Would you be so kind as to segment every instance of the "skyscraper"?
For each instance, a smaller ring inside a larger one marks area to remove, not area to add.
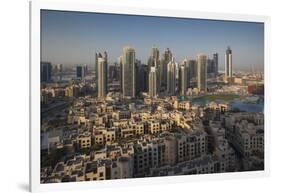
[[[229,46],[226,51],[225,58],[225,80],[228,81],[228,78],[232,78],[232,74],[233,76],[232,71],[232,51]]]
[[[189,87],[190,77],[189,69],[188,64],[188,60],[186,59],[185,58],[181,65],[179,71],[179,87],[180,93],[181,95],[185,95],[188,87]]]
[[[110,65],[108,68],[108,77],[110,82],[112,82],[116,80],[117,80],[118,76],[117,71],[118,71],[118,67],[117,63],[114,63],[114,65]]]
[[[207,62],[208,58],[207,55],[203,54],[198,54],[197,57],[197,87],[199,91],[202,91],[207,92]]]
[[[151,67],[156,67],[156,74],[157,84],[160,85],[161,83],[161,78],[160,71],[158,70],[160,67],[160,53],[158,48],[154,46],[155,47],[152,47],[150,51],[150,55],[148,61],[148,68],[150,72]],[[158,91],[160,90],[160,86],[156,88],[158,89]]]
[[[134,98],[136,95],[136,85],[135,87],[136,81],[136,77],[135,72],[136,74],[135,63],[135,52],[134,48],[130,47],[131,46],[127,46],[123,48],[122,53],[122,92],[124,97],[130,97]]]
[[[159,67],[160,63],[160,58],[159,49],[156,47],[152,47],[150,53],[149,60],[148,58],[148,62],[149,70],[151,66],[154,66]]]
[[[198,77],[197,76],[197,68],[196,64],[197,66],[197,61],[195,60],[189,60],[188,63],[189,63],[188,67],[189,65],[190,79]]]
[[[103,54],[99,54],[98,61],[98,93],[98,97],[106,97],[107,91],[107,54],[108,53],[104,52],[104,56],[101,55]]]
[[[207,62],[207,73],[208,77],[207,75],[208,78],[214,77],[215,69],[215,67],[213,59],[209,59],[208,57]]]
[[[50,62],[41,62],[41,82],[50,82],[52,78],[52,66]]]
[[[218,75],[218,68],[219,70],[218,63],[218,53],[214,53],[213,56],[214,67],[214,71],[216,78]]]
[[[123,71],[122,68],[123,70],[122,65],[122,55],[117,58],[117,62],[119,66],[119,77],[120,91],[123,92],[123,84],[122,86],[123,80],[123,76],[122,78],[123,74],[122,76]]]
[[[165,88],[166,88],[167,84],[167,70],[168,64],[172,59],[172,53],[169,48],[166,48],[166,49],[162,57],[159,71],[160,73],[161,86]]]
[[[167,73],[167,93],[171,95],[174,95],[176,92],[176,68],[177,64],[174,60],[174,56],[170,62],[169,61],[167,68],[168,66]]]
[[[149,78],[149,72],[148,65],[144,64],[141,64],[136,66],[137,69],[136,78],[137,85],[136,90],[137,95],[141,93],[142,92],[148,92],[148,90],[149,82],[148,84]]]
[[[76,68],[76,77],[81,80],[84,80],[85,74],[85,69],[86,71],[85,66],[84,64],[79,64],[81,65],[77,65]]]
[[[154,66],[152,66],[149,73],[149,96],[152,97],[156,97],[157,95],[157,74],[156,67]]]
[[[98,58],[100,57],[99,53],[96,52],[95,55],[95,76],[96,84],[97,86],[98,78]]]

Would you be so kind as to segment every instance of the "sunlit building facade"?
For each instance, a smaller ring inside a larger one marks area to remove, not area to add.
[[[135,58],[135,50],[131,46],[127,46],[123,48],[122,53],[122,89],[123,97],[128,97],[135,98],[136,94],[136,90],[135,83],[136,79]]]
[[[207,92],[207,62],[208,58],[207,55],[203,54],[198,54],[197,57],[197,87],[199,91]]]

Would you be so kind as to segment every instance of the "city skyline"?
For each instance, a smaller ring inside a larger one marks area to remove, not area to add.
[[[167,176],[221,173],[230,172],[259,171],[264,170],[264,76],[262,68],[258,73],[257,65],[263,63],[263,26],[257,23],[233,22],[155,17],[132,16],[70,12],[48,12],[43,11],[42,24],[44,26],[42,32],[40,105],[41,114],[40,143],[40,183],[56,183]],[[76,67],[67,67],[67,60]],[[252,70],[246,71],[247,67],[254,67]]]
[[[223,70],[225,65],[224,56],[227,46],[230,46],[233,51],[233,61],[234,71],[244,70],[250,71],[253,67],[255,71],[263,71],[264,49],[263,40],[264,34],[263,23],[257,23],[207,20],[197,19],[175,18],[143,16],[134,16],[111,14],[83,13],[77,12],[67,12],[43,10],[41,13],[41,50],[41,61],[48,61],[54,64],[61,63],[64,65],[74,65],[84,63],[94,68],[95,62],[95,52],[108,51],[108,57],[109,65],[113,64],[121,54],[122,48],[126,45],[130,45],[135,48],[136,54],[136,59],[140,59],[142,63],[147,64],[151,48],[156,47],[159,49],[161,57],[166,48],[170,48],[177,62],[182,62],[184,58],[195,59],[198,53],[205,53],[210,57],[217,52],[219,56],[219,70]]]

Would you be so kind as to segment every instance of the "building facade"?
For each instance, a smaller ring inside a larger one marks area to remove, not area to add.
[[[149,96],[152,97],[156,97],[157,95],[157,72],[156,67],[151,67],[149,74]]]
[[[135,87],[136,81],[135,60],[135,52],[134,48],[130,47],[131,46],[127,46],[123,48],[122,55],[122,89],[123,97],[128,97],[135,98],[136,94],[136,85]]]
[[[52,78],[52,66],[50,62],[41,62],[41,82],[50,82]]]
[[[162,87],[166,88],[167,84],[167,74],[168,64],[172,59],[172,53],[170,49],[168,48],[167,47],[162,57],[160,67],[160,71],[161,87]]]
[[[106,97],[107,91],[107,56],[106,51],[103,57],[100,53],[99,56],[101,57],[98,57],[98,89],[98,97]]]
[[[148,65],[144,64],[139,64],[141,65],[135,66],[137,67],[137,71],[136,78],[137,86],[136,91],[137,89],[137,94],[138,94],[142,92],[148,92],[149,82],[149,70]]]
[[[81,65],[77,65],[76,68],[76,75],[77,79],[84,80],[86,69],[84,64],[79,64]]]
[[[214,53],[213,56],[214,67],[215,73],[214,71],[216,78],[218,75],[219,68],[218,61],[218,53]]]
[[[174,95],[176,92],[176,67],[177,65],[175,61],[174,62],[174,58],[172,58],[172,60],[168,63],[167,76],[167,93],[171,95]]]
[[[190,75],[188,65],[188,61],[187,59],[183,59],[185,60],[183,61],[181,67],[180,65],[179,76],[179,86],[180,94],[182,95],[186,95],[187,88],[190,86]]]
[[[233,74],[232,69],[232,51],[230,47],[228,47],[226,51],[225,58],[225,78],[226,82],[230,77],[231,79]]]
[[[207,55],[203,54],[199,54],[198,56],[197,54],[197,87],[199,91],[207,92],[207,62],[208,58]]]

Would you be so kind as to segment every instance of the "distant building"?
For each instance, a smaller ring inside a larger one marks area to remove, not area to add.
[[[106,97],[107,91],[107,54],[106,51],[103,57],[101,54],[98,55],[102,57],[98,57],[98,89],[98,97]]]
[[[214,60],[212,59],[208,59],[207,62],[207,72],[208,78],[215,78],[217,76],[216,73],[216,65]]]
[[[214,69],[215,76],[218,76],[218,68],[219,70],[218,63],[218,53],[214,53],[213,55]]]
[[[208,60],[207,55],[203,54],[199,54],[198,56],[197,54],[197,87],[199,91],[203,91],[206,92],[207,90],[207,58]]]
[[[84,80],[86,69],[84,64],[82,64],[77,66],[76,67],[76,77],[81,80]]]
[[[159,49],[157,47],[153,47],[151,50],[150,55],[148,61],[148,65],[150,70],[150,67],[154,66],[159,67],[160,63],[159,54]]]
[[[188,66],[188,61],[189,60],[185,59],[180,67],[179,76],[179,87],[180,93],[181,95],[185,95],[188,87],[189,87],[190,76],[188,72],[189,71]]]
[[[137,68],[136,80],[137,84],[136,91],[137,89],[137,94],[140,94],[142,92],[148,92],[149,82],[148,84],[149,80],[149,72],[148,65],[144,64],[141,64],[136,66]]]
[[[101,56],[101,54],[96,52],[95,55],[95,76],[96,84],[97,86],[98,78],[98,58],[103,56]]]
[[[161,84],[161,80],[160,69],[159,71],[160,67],[160,53],[158,48],[156,47],[152,47],[148,61],[148,68],[150,72],[151,68],[152,67],[156,67],[156,77],[157,85],[160,85]],[[160,90],[160,86],[158,86],[157,89],[158,89],[157,92]]]
[[[122,86],[123,80],[123,76],[122,78],[123,74],[122,76],[123,71],[122,64],[122,55],[117,58],[117,62],[119,66],[119,76],[120,90],[123,91],[123,84]]]
[[[114,65],[109,66],[109,70],[107,71],[109,71],[108,76],[109,76],[109,80],[112,82],[113,81],[119,81],[120,79],[120,74],[119,70],[120,72],[120,67],[118,63],[114,63]]]
[[[135,58],[135,52],[134,48],[130,47],[131,46],[127,46],[123,48],[122,55],[122,88],[123,96],[126,97],[130,97],[134,98],[136,95],[136,77]]]
[[[190,79],[196,78],[197,76],[197,61],[195,60],[189,60],[188,62],[189,66],[188,64],[189,67]]]
[[[157,95],[157,74],[156,67],[151,67],[149,74],[149,96],[152,97],[156,97]]]
[[[172,58],[172,60],[168,63],[167,80],[167,93],[171,95],[174,95],[176,92],[176,68],[177,64],[174,60],[174,58]]]
[[[230,48],[229,46],[226,51],[225,58],[225,79],[227,82],[228,78],[232,78],[233,73],[232,68],[233,68],[232,63],[232,50]]]
[[[50,82],[52,79],[52,66],[50,62],[41,62],[41,82]]]
[[[172,53],[170,49],[168,48],[167,48],[164,53],[162,57],[160,65],[160,70],[159,68],[160,73],[161,87],[162,87],[166,88],[167,84],[167,76],[168,70],[167,72],[168,67],[168,63],[172,60]]]
[[[62,80],[63,65],[61,64],[56,64],[53,71],[54,73],[53,72],[54,76],[55,74],[56,80]]]
[[[207,74],[209,75],[210,73],[210,75],[214,73],[215,69],[214,71],[214,63],[212,59],[207,59]]]

